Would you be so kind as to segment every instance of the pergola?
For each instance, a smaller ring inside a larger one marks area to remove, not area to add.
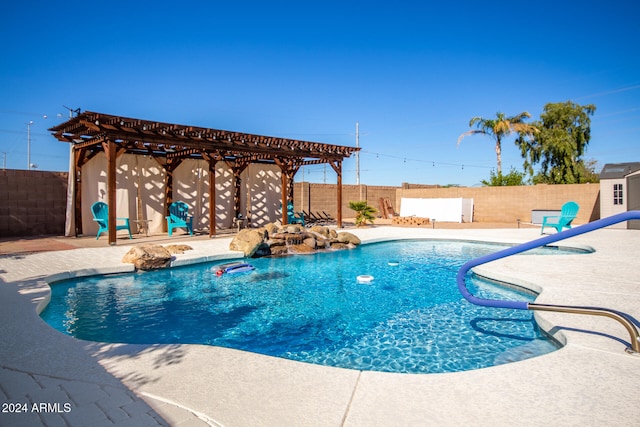
[[[124,153],[151,157],[165,170],[165,215],[173,198],[174,179],[172,174],[184,159],[204,159],[209,165],[209,236],[215,235],[215,192],[216,162],[225,162],[234,173],[234,219],[240,212],[240,174],[252,163],[277,165],[281,171],[282,223],[287,224],[286,204],[293,201],[293,178],[301,166],[329,163],[337,175],[337,226],[342,227],[342,161],[360,148],[251,134],[215,129],[145,120],[85,111],[65,122],[49,129],[58,140],[72,144],[74,166],[70,172],[74,174],[74,214],[76,235],[82,234],[81,167],[99,153],[104,152],[107,159],[107,190],[106,201],[110,207],[108,220],[109,244],[116,244],[116,158]]]

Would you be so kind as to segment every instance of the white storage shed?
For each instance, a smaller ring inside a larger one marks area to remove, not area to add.
[[[604,166],[600,174],[600,216],[603,218],[616,214],[632,210],[640,210],[640,162],[634,162],[630,163],[611,163]],[[627,223],[621,223],[611,226],[615,228],[627,228],[640,229],[640,221],[630,221]]]

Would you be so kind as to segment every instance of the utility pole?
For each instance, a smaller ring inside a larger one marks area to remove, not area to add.
[[[6,164],[7,152],[2,152],[3,156],[3,170],[6,170]]]
[[[27,151],[28,159],[28,166],[27,170],[31,170],[30,150],[31,142],[30,129],[31,125],[35,122],[32,121],[30,121],[27,123],[28,129],[28,153]]]
[[[360,171],[359,154],[359,150],[357,150],[355,154],[356,158],[356,185],[360,185]],[[359,124],[360,123],[356,122],[356,148],[359,148]]]

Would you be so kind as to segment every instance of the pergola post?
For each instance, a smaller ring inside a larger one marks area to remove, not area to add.
[[[288,182],[288,176],[285,169],[285,165],[281,165],[281,204],[282,208],[281,211],[282,218],[281,216],[282,225],[288,224],[288,191],[287,191],[289,183]]]
[[[216,173],[216,162],[214,159],[208,158],[209,170],[209,222],[210,226],[209,233],[209,237],[211,238],[216,235],[216,203],[215,205],[216,195],[215,183]]]
[[[73,199],[74,213],[75,233],[75,237],[77,237],[83,233],[82,217],[82,200],[81,196],[82,192],[82,179],[81,168],[85,150],[83,149],[76,149],[74,146],[73,150],[74,160],[74,190]]]
[[[108,216],[108,241],[109,245],[116,245],[116,213],[117,209],[116,202],[116,143],[107,138],[104,144],[107,157],[107,194]]]
[[[337,160],[334,165],[334,162],[329,162],[337,175],[337,214],[336,219],[338,228],[342,228],[342,172],[341,168],[342,162],[341,160]]]
[[[165,192],[164,215],[165,217],[169,215],[169,206],[173,201],[173,173],[178,166],[181,162],[181,159],[167,158],[166,162],[163,166],[166,173]],[[167,231],[167,226],[166,221],[163,221],[163,231]]]
[[[250,163],[234,163],[226,162],[227,164],[232,170],[234,177],[234,218],[237,219],[241,211],[241,188],[242,184],[241,175],[246,168]]]
[[[294,194],[293,178],[297,170],[297,168],[292,165],[292,162],[285,160],[287,159],[276,158],[275,163],[281,168],[281,195],[282,217],[282,224],[284,225],[288,224],[288,204],[293,202],[293,192]]]

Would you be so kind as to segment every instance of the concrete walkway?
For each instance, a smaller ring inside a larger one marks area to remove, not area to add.
[[[131,271],[131,266],[119,262],[130,246],[120,245],[0,256],[0,426],[205,425],[244,426],[296,426],[537,425],[638,425],[640,414],[637,392],[640,381],[640,357],[624,353],[630,338],[623,326],[608,318],[551,313],[535,313],[540,324],[566,346],[556,352],[520,362],[462,373],[415,375],[348,370],[307,364],[223,348],[194,345],[147,345],[105,344],[78,340],[51,329],[36,313],[48,302],[49,282],[81,275]],[[477,271],[485,275],[543,291],[536,302],[607,307],[640,318],[639,232],[631,230],[603,230],[570,239],[567,244],[595,248],[595,253],[545,257],[542,264],[535,255],[523,255],[481,266]],[[390,227],[374,227],[354,231],[365,243],[395,238],[457,239],[519,243],[538,237],[538,229],[445,230]],[[191,245],[195,249],[177,257],[173,265],[238,257],[227,249],[231,238],[197,239],[172,239]]]

